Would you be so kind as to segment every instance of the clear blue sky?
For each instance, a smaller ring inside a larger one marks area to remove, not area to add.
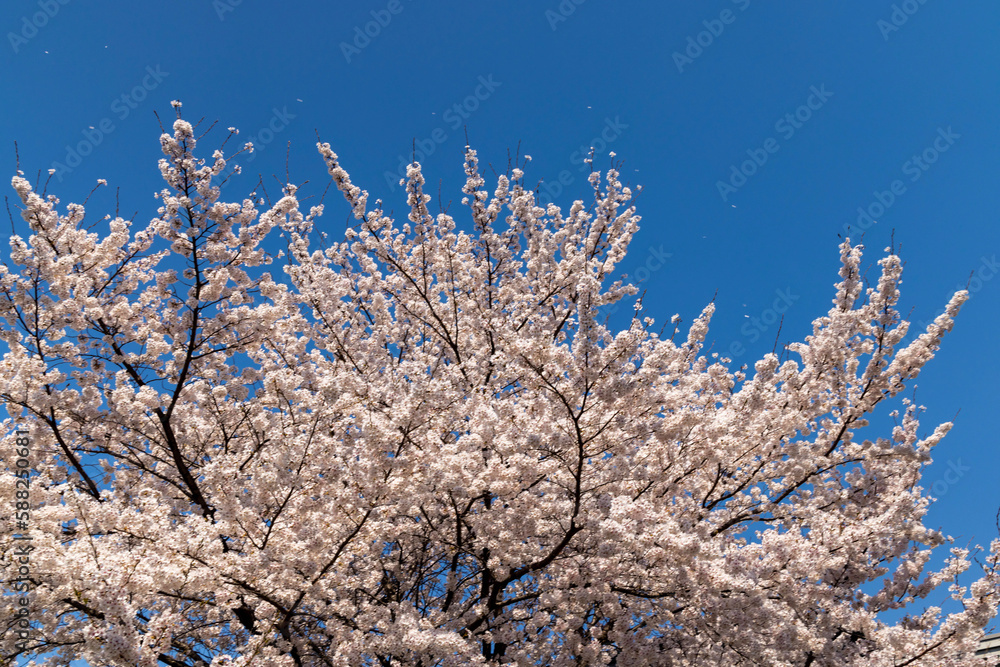
[[[115,3],[51,0],[48,17],[38,3],[9,0],[0,7],[0,61],[6,103],[0,106],[0,155],[8,176],[14,172],[14,139],[29,176],[58,162],[69,167],[50,188],[66,201],[80,201],[99,177],[122,189],[122,210],[146,220],[156,214],[158,127],[153,112],[170,121],[170,99],[181,99],[189,121],[203,117],[268,142],[246,171],[284,175],[286,144],[291,141],[291,179],[325,185],[327,176],[314,147],[316,130],[339,153],[354,182],[400,212],[406,203],[392,176],[417,140],[431,192],[442,178],[444,202],[461,200],[463,124],[482,161],[505,167],[508,148],[532,155],[528,178],[567,183],[560,205],[587,194],[579,151],[607,142],[596,164],[604,169],[609,149],[625,160],[624,178],[645,188],[638,202],[643,226],[623,270],[645,279],[650,313],[663,320],[678,312],[687,322],[718,292],[712,333],[717,352],[745,348],[740,363],[772,350],[777,329],[772,308],[786,310],[781,342],[800,339],[830,306],[838,264],[838,234],[866,208],[874,215],[864,238],[873,262],[894,235],[906,264],[903,309],[919,321],[931,319],[975,270],[974,293],[940,353],[920,377],[916,400],[927,407],[925,430],[960,413],[928,473],[925,486],[939,482],[929,524],[984,545],[996,534],[995,517],[1000,500],[996,378],[1000,375],[998,250],[1000,127],[997,123],[1000,5],[984,0],[948,3],[938,0],[766,3],[756,0],[674,3],[592,0],[300,2],[280,6],[245,0]],[[347,206],[328,209],[331,234],[341,231]],[[744,164],[745,182],[731,172],[755,157],[763,165]],[[113,210],[112,194],[91,201]],[[208,137],[205,156],[217,145]]]

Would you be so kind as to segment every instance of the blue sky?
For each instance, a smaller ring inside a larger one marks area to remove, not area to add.
[[[623,178],[644,188],[638,202],[643,226],[622,269],[643,280],[650,313],[661,321],[678,312],[688,323],[717,292],[711,341],[743,363],[773,348],[779,311],[785,311],[780,342],[800,339],[829,307],[838,268],[838,233],[862,219],[870,263],[894,240],[905,261],[902,310],[918,322],[930,320],[974,271],[971,297],[939,354],[919,378],[916,401],[927,406],[925,432],[960,413],[929,469],[925,486],[939,482],[929,524],[983,545],[996,535],[998,440],[994,426],[1000,358],[997,338],[1000,304],[997,162],[1000,128],[997,123],[1000,4],[985,1],[879,0],[772,4],[754,0],[671,3],[597,0],[481,1],[362,0],[350,3],[301,2],[280,6],[248,0],[154,3],[86,3],[81,0],[9,1],[0,6],[0,69],[7,102],[0,106],[0,155],[9,176],[15,171],[14,140],[25,172],[60,169],[50,188],[66,202],[82,200],[99,177],[121,188],[122,210],[146,221],[156,213],[158,129],[154,111],[169,123],[171,99],[183,100],[185,117],[237,127],[261,147],[236,198],[264,173],[272,194],[279,189],[271,174],[284,175],[287,144],[292,179],[324,186],[327,178],[315,145],[315,131],[332,144],[355,182],[399,212],[406,203],[393,175],[418,145],[431,193],[441,180],[444,202],[461,200],[463,125],[482,162],[505,168],[508,150],[531,155],[528,180],[544,179],[559,205],[588,194],[580,158],[593,144],[604,169],[611,149],[624,161]],[[330,234],[339,233],[348,209],[329,208]],[[93,198],[90,208],[113,210],[113,190]],[[207,156],[225,133],[203,143]]]

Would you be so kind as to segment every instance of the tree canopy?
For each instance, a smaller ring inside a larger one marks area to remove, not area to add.
[[[909,325],[896,310],[902,262],[891,252],[880,259],[876,285],[862,279],[862,247],[844,239],[832,306],[804,340],[737,370],[705,348],[713,303],[682,332],[676,319],[659,329],[637,299],[627,329],[613,330],[602,313],[638,290],[614,275],[640,226],[632,195],[615,168],[590,174],[593,201],[541,207],[516,163],[487,190],[474,149],[466,148],[463,218],[431,213],[419,164],[406,171],[407,219],[399,224],[352,181],[328,143],[317,149],[357,221],[339,242],[316,248],[323,204],[304,211],[293,183],[270,205],[255,192],[239,202],[221,200],[229,155],[196,158],[195,128],[179,112],[172,130],[161,135],[163,188],[157,215],[145,226],[110,214],[95,232],[81,204],[65,206],[18,173],[12,180],[31,238],[13,237],[0,276],[3,358],[0,393],[8,411],[0,488],[0,546],[10,587],[18,582],[17,554],[31,543],[26,592],[0,598],[0,657],[50,654],[50,665],[82,657],[94,665],[242,666],[675,665],[973,665],[975,645],[998,605],[1000,540],[986,553],[977,580],[955,583],[972,564],[970,550],[954,548],[941,569],[929,568],[932,551],[951,540],[922,523],[930,501],[919,480],[950,423],[918,436],[920,407],[900,394],[933,356],[967,295],[959,291],[927,330],[904,344]],[[892,400],[897,425],[880,437],[861,437],[873,411]],[[951,615],[923,602],[943,587],[963,606]],[[15,451],[30,454],[33,476],[15,465]],[[880,613],[921,608],[891,624]],[[19,530],[14,510],[22,507],[31,519]]]

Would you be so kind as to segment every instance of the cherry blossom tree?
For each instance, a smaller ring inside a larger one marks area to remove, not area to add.
[[[657,330],[632,285],[613,277],[639,227],[632,194],[615,169],[590,174],[593,201],[541,208],[515,164],[487,192],[474,149],[465,150],[464,215],[431,214],[419,164],[406,172],[407,220],[400,225],[353,183],[328,143],[318,150],[357,222],[328,248],[318,227],[324,206],[304,210],[291,183],[273,205],[256,192],[236,203],[219,199],[228,156],[197,159],[195,128],[178,119],[163,136],[158,215],[144,226],[114,215],[86,225],[84,205],[66,205],[18,173],[11,182],[32,235],[11,237],[9,259],[0,270],[3,355],[0,395],[11,418],[4,423],[0,545],[8,588],[15,584],[19,532],[30,535],[30,630],[20,635],[18,593],[0,597],[0,656],[10,661],[43,654],[48,664],[207,666],[710,665],[979,665],[971,654],[998,605],[1000,539],[980,558],[961,548],[932,568],[931,553],[951,539],[922,523],[931,501],[919,482],[950,423],[920,436],[917,405],[899,395],[932,356],[968,294],[959,291],[928,329],[904,344],[908,326],[896,309],[902,261],[888,252],[872,287],[863,281],[861,247],[844,240],[833,306],[804,340],[738,370],[706,347],[712,303],[686,329]],[[15,428],[31,441],[30,527],[15,526]],[[622,299],[635,299],[628,328],[612,331],[602,311]],[[882,403],[897,423],[882,436],[859,434]],[[945,615],[927,597],[943,588],[959,610]]]

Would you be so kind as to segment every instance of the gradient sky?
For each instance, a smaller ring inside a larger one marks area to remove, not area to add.
[[[643,282],[650,314],[661,322],[677,312],[688,323],[714,296],[718,307],[709,336],[717,350],[749,364],[776,344],[778,311],[785,311],[778,344],[801,339],[830,307],[838,270],[838,236],[862,218],[870,265],[893,240],[906,263],[901,310],[918,323],[933,319],[957,288],[973,291],[944,347],[919,378],[916,401],[924,406],[923,431],[954,418],[956,426],[939,447],[924,482],[938,498],[927,521],[965,543],[987,544],[996,535],[999,500],[996,378],[1000,375],[1000,304],[998,208],[1000,5],[982,0],[856,0],[770,4],[755,0],[672,3],[597,0],[485,1],[370,0],[279,4],[239,0],[109,3],[78,0],[5,1],[0,8],[0,72],[6,102],[0,106],[0,157],[9,177],[15,172],[14,140],[25,172],[59,170],[48,189],[68,201],[82,201],[99,177],[121,188],[121,210],[144,221],[156,215],[159,116],[171,122],[170,100],[180,99],[186,119],[237,127],[261,149],[230,196],[240,199],[262,172],[273,196],[288,159],[292,181],[310,180],[318,193],[329,178],[314,147],[316,132],[336,150],[354,182],[398,212],[406,208],[396,172],[419,149],[430,193],[441,189],[444,204],[461,200],[464,131],[483,162],[506,168],[508,151],[532,155],[526,180],[541,180],[558,205],[589,196],[581,158],[593,145],[602,170],[614,150],[626,181],[644,186],[638,201],[643,226],[622,268]],[[341,234],[348,206],[330,197],[326,222],[330,235]],[[112,188],[93,196],[90,211],[113,212]],[[206,158],[226,134],[223,129],[202,141]]]

